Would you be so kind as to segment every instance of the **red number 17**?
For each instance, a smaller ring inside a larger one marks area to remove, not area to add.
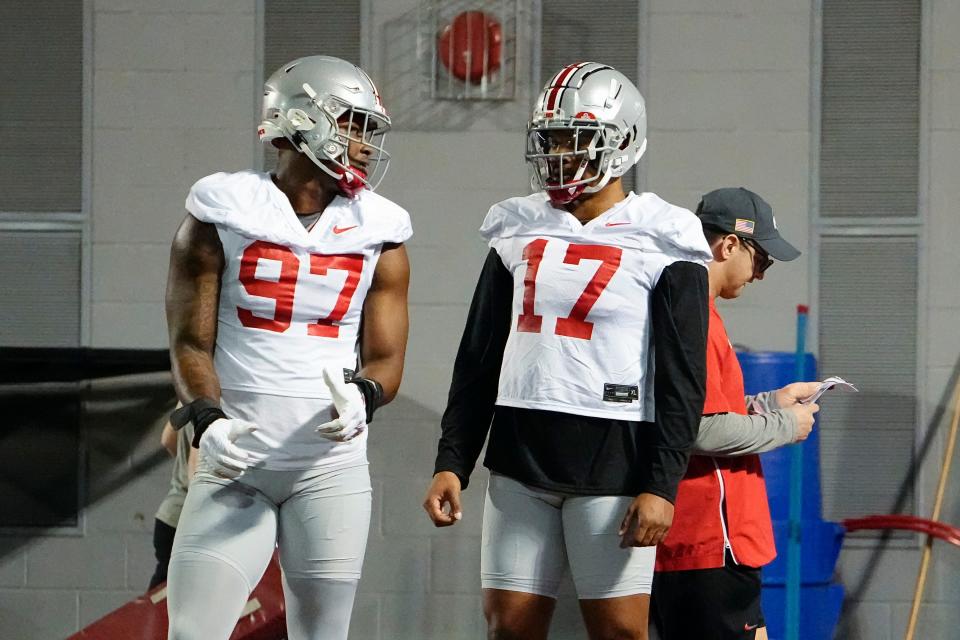
[[[619,267],[622,254],[622,248],[602,245],[591,245],[569,244],[563,263],[577,265],[583,260],[597,260],[602,262],[566,318],[557,318],[555,332],[558,335],[589,340],[592,335],[593,323],[587,321],[586,317]],[[524,278],[523,313],[518,316],[517,331],[539,333],[542,325],[542,316],[535,313],[536,279],[548,240],[540,238],[532,241],[523,248],[522,258],[528,262]]]

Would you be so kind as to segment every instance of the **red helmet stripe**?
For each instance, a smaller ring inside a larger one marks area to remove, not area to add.
[[[587,64],[587,62],[581,62],[566,66],[555,78],[551,83],[551,87],[546,106],[546,110],[552,110],[556,107],[557,99],[567,79],[575,73],[575,71]]]

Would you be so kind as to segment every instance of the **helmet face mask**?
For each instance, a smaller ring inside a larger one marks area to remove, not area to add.
[[[586,62],[568,66],[551,79],[540,94],[527,129],[526,159],[531,169],[533,188],[545,191],[554,204],[567,204],[583,194],[600,191],[613,179],[623,175],[638,161],[646,146],[646,118],[644,101],[638,90],[625,76],[608,66],[593,62]]]
[[[328,56],[313,56],[299,59],[285,65],[267,80],[264,93],[263,120],[258,130],[262,142],[284,137],[326,173],[336,179],[342,192],[351,198],[364,188],[375,189],[386,173],[390,157],[384,146],[386,134],[391,124],[378,93],[369,76],[351,63]]]
[[[531,166],[534,186],[539,190],[547,191],[555,202],[558,197],[570,202],[604,178],[603,163],[615,147],[611,146],[613,132],[596,122],[587,120],[566,122],[546,121],[539,123],[531,123],[528,129],[526,160]]]

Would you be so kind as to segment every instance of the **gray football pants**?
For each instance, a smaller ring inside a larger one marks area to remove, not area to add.
[[[250,469],[237,480],[224,479],[199,471],[190,486],[177,529],[168,575],[169,640],[228,640],[250,594],[262,576],[277,545],[280,553],[289,640],[346,640],[351,612],[363,561],[371,514],[371,487],[367,465],[329,471],[321,468],[287,471]]]

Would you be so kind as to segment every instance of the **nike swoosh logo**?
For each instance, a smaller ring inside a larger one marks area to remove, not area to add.
[[[751,631],[757,629],[761,625],[757,624],[752,625],[746,624],[744,624],[744,631]]]
[[[359,225],[353,225],[346,227],[340,227],[334,226],[332,230],[334,234],[341,234],[355,228]]]
[[[604,225],[607,227],[611,227],[624,225],[628,225],[631,223],[629,222],[609,222]]]

